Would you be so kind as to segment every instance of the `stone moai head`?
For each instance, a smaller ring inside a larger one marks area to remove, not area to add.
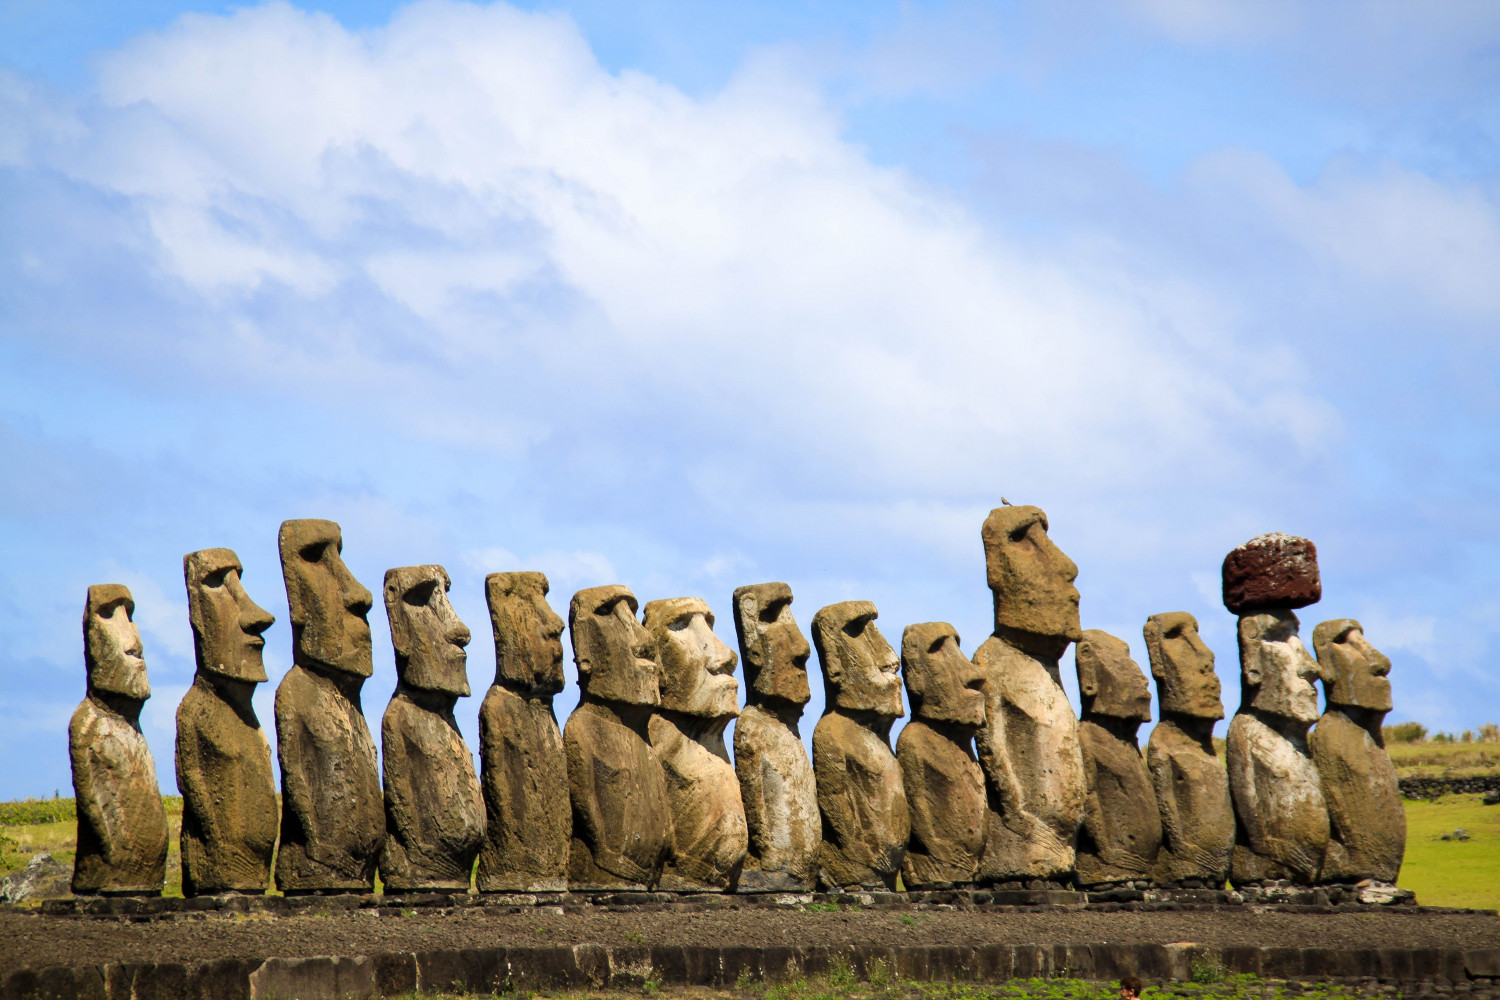
[[[1238,636],[1242,673],[1242,706],[1305,723],[1315,722],[1319,715],[1316,689],[1313,682],[1319,675],[1319,667],[1298,636],[1299,622],[1291,610],[1277,610],[1242,616],[1239,621]]]
[[[693,716],[728,719],[738,715],[738,684],[733,675],[739,657],[713,634],[714,615],[704,600],[686,597],[647,602],[644,613],[644,625],[655,641],[659,661],[660,703],[663,709]]]
[[[318,667],[364,678],[372,674],[371,636],[367,616],[374,600],[369,590],[355,579],[341,558],[341,530],[335,522],[316,519],[284,520],[279,531],[279,546],[293,632],[294,660],[298,665]]]
[[[777,699],[804,706],[811,698],[806,665],[812,650],[790,611],[793,597],[789,586],[781,581],[739,587],[733,593],[735,625],[747,683],[754,695]]]
[[[1142,722],[1150,721],[1150,689],[1144,673],[1131,657],[1127,642],[1101,630],[1091,629],[1083,632],[1075,650],[1075,660],[1084,717],[1098,716]]]
[[[441,565],[418,565],[387,570],[384,579],[384,597],[400,683],[406,687],[463,697],[471,694],[466,672],[466,647],[471,639],[471,632],[458,617],[447,597],[452,581]]]
[[[1224,717],[1221,685],[1215,670],[1215,656],[1200,637],[1195,616],[1185,612],[1172,612],[1150,616],[1142,629],[1153,676],[1156,680],[1160,711],[1194,718],[1218,720]]]
[[[653,637],[636,618],[637,600],[629,589],[619,584],[581,590],[574,595],[570,605],[569,628],[582,693],[596,699],[648,706],[660,705],[657,652]]]
[[[874,624],[879,613],[872,602],[850,601],[823,607],[813,617],[814,640],[825,680],[826,702],[829,711],[835,706],[850,711],[869,712],[892,719],[903,716],[898,656]]]
[[[1047,515],[1035,506],[1005,506],[992,510],[982,526],[988,584],[993,594],[996,629],[1007,628],[1035,636],[1076,641],[1080,637],[1079,592],[1074,584],[1079,568],[1049,539]]]
[[[982,670],[961,652],[959,636],[953,626],[944,621],[910,625],[903,632],[901,654],[902,674],[913,716],[933,721],[976,727],[983,725],[985,718],[985,698]]]
[[[550,583],[541,572],[490,573],[485,580],[486,597],[492,624],[496,654],[496,682],[512,685],[540,695],[559,693],[564,686],[562,635],[565,624],[546,601]]]
[[[210,548],[184,555],[184,574],[198,670],[238,681],[256,683],[268,680],[263,663],[264,632],[275,622],[274,616],[256,604],[241,585],[242,566],[234,551],[224,548]]]
[[[88,587],[83,623],[88,691],[120,696],[142,702],[150,697],[150,689],[140,636],[133,619],[134,601],[128,588],[119,584],[103,584]]]
[[[1368,642],[1358,621],[1351,619],[1336,619],[1320,623],[1313,631],[1313,645],[1322,674],[1326,698],[1329,704],[1362,708],[1383,712],[1390,711],[1393,706],[1389,678],[1390,660]]]

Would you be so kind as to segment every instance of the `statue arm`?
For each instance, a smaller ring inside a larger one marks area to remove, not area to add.
[[[765,826],[769,817],[765,805],[764,782],[760,771],[761,765],[760,757],[750,740],[741,738],[742,730],[737,726],[735,745],[735,763],[749,836],[749,856],[763,859],[767,852],[767,832]]]
[[[1237,820],[1244,828],[1251,847],[1255,853],[1289,867],[1316,875],[1320,871],[1323,861],[1322,852],[1312,850],[1306,844],[1278,835],[1263,822],[1262,810],[1255,808],[1240,809],[1236,807]],[[1286,775],[1280,775],[1260,761],[1261,755],[1253,752],[1254,746],[1246,746],[1247,752],[1231,758],[1231,764],[1239,765],[1231,770],[1231,778],[1239,780],[1252,803],[1259,803],[1262,797],[1261,788],[1267,793],[1279,783],[1287,780]]]
[[[425,842],[420,834],[420,813],[414,799],[411,777],[412,773],[408,761],[408,748],[392,710],[395,706],[394,701],[382,720],[382,780],[387,828],[400,831],[408,844]]]
[[[985,776],[999,804],[999,820],[1010,830],[1024,840],[1033,841],[1042,836],[1055,837],[1048,828],[1043,835],[1044,824],[1026,809],[1021,784],[1012,767],[1006,745],[1004,708],[997,699],[987,699],[986,722],[976,738],[976,747]]]
[[[96,751],[96,733],[81,728],[76,720],[70,735],[70,755],[75,793],[75,804],[81,824],[85,822],[99,834],[100,846],[105,862],[112,866],[120,862],[119,851],[118,823],[112,822],[118,811],[107,807],[103,800],[109,793],[98,773],[101,761]]]
[[[285,707],[281,689],[277,693],[275,719],[278,742],[277,751],[282,777],[282,791],[305,834],[304,852],[310,859],[330,867],[336,867],[337,850],[328,840],[316,805],[312,783],[303,764],[311,758],[316,759],[318,741],[312,727],[316,723]]]
[[[576,739],[565,735],[565,748],[570,798],[572,806],[575,838],[583,840],[589,847],[596,866],[621,878],[640,883],[650,883],[653,874],[622,854],[618,845],[611,843],[611,835],[618,832],[611,830],[604,806],[600,799],[598,786],[600,770],[608,768],[608,764],[589,751]]]
[[[1187,844],[1175,787],[1175,765],[1169,753],[1159,752],[1155,746],[1148,745],[1147,754],[1148,768],[1157,802],[1163,833],[1163,845],[1169,852],[1176,853]]]
[[[842,747],[835,745],[823,747],[822,754],[815,736],[814,751],[814,764],[818,803],[824,822],[833,830],[839,851],[846,860],[872,868],[876,858],[862,835],[864,827],[855,799],[855,792],[846,754]]]
[[[184,800],[183,818],[192,815],[203,838],[211,844],[222,840],[219,810],[214,808],[213,796],[204,775],[201,742],[206,736],[202,728],[196,724],[179,709],[177,720],[175,769],[178,786]]]

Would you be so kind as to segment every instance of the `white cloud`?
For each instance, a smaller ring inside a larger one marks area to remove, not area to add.
[[[993,489],[994,470],[1073,483],[1143,482],[1191,454],[1208,477],[1225,438],[1250,428],[1316,453],[1337,433],[1318,399],[1280,371],[1269,378],[1281,398],[1260,399],[1251,360],[1234,346],[1233,318],[1200,293],[1139,280],[1127,265],[1043,256],[998,240],[957,204],[897,171],[874,166],[849,142],[816,90],[772,55],[751,59],[724,91],[697,100],[639,73],[603,71],[573,24],[563,17],[429,0],[401,10],[387,27],[359,33],[280,3],[220,17],[187,15],[163,33],[136,40],[103,61],[104,126],[56,156],[55,165],[135,204],[149,222],[165,272],[210,302],[279,289],[353,322],[348,302],[382,318],[375,326],[278,329],[229,304],[242,358],[318,385],[402,395],[402,425],[448,443],[505,449],[550,439],[532,411],[549,384],[566,388],[572,412],[555,419],[619,441],[608,419],[624,405],[697,413],[700,434],[719,427],[731,452],[770,460],[786,447],[847,492],[898,485],[922,494]],[[439,358],[476,388],[459,394],[410,363],[413,350]],[[390,318],[392,302],[415,314],[416,327]],[[499,379],[517,392],[473,395]],[[213,353],[178,342],[180,354]]]

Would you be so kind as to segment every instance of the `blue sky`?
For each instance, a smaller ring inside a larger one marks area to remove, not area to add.
[[[285,517],[329,517],[344,525],[346,561],[374,589],[389,566],[442,562],[472,632],[470,679],[480,691],[494,670],[481,582],[491,570],[542,569],[561,612],[575,588],[622,581],[645,599],[699,594],[727,618],[735,585],[787,579],[803,626],[824,603],[870,598],[893,644],[908,622],[951,620],[971,652],[989,629],[979,523],[1001,496],[1047,509],[1055,541],[1079,563],[1083,621],[1141,647],[1140,626],[1152,612],[1191,610],[1218,657],[1229,712],[1239,698],[1232,619],[1218,602],[1218,566],[1227,549],[1264,530],[1304,533],[1319,544],[1326,596],[1302,621],[1355,616],[1394,662],[1395,718],[1456,731],[1500,718],[1500,11],[1493,4],[1231,0],[970,4],[64,4],[0,1],[0,462],[0,633],[6,640],[0,719],[0,798],[67,790],[66,721],[84,690],[79,624],[86,586],[112,580],[132,586],[155,693],[143,720],[169,787],[173,711],[193,672],[180,557],[210,545],[239,552],[249,593],[279,617],[266,639],[273,682],[291,660],[275,530]],[[366,715],[378,719],[395,681],[386,622],[378,607]],[[478,697],[457,710],[472,739]],[[272,684],[256,700],[269,728]]]

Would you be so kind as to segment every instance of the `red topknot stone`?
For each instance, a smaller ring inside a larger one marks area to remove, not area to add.
[[[1315,603],[1321,599],[1321,585],[1315,546],[1310,540],[1277,532],[1260,535],[1232,550],[1225,558],[1222,568],[1223,603],[1230,612],[1243,616],[1263,611],[1296,609]]]

